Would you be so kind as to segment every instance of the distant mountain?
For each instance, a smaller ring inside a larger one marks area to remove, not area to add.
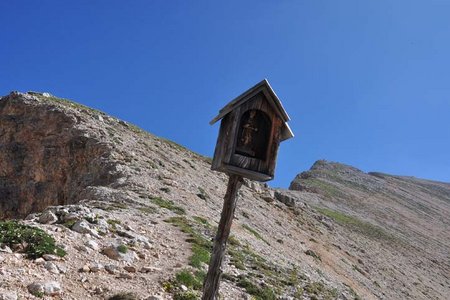
[[[319,160],[308,171],[300,173],[291,183],[289,190],[316,193],[321,196],[315,204],[322,213],[354,233],[376,237],[379,242],[365,248],[364,255],[370,266],[366,262],[364,267],[372,280],[380,278],[377,282],[386,291],[397,286],[396,290],[402,292],[395,297],[432,298],[436,297],[444,299],[450,285],[450,184],[404,176],[397,176],[376,172],[365,173],[353,167],[338,163]],[[433,290],[441,292],[441,295],[428,293]],[[359,240],[355,237],[354,243],[358,246]]]
[[[0,272],[3,281],[0,287],[0,299],[32,299],[36,296],[54,295],[62,299],[198,299],[226,189],[227,176],[210,170],[211,159],[192,152],[180,145],[148,133],[129,123],[76,103],[44,93],[14,93],[0,99],[0,220]],[[247,180],[241,190],[225,261],[220,293],[222,299],[447,299],[450,294],[450,184],[378,173],[367,174],[353,167],[319,160],[307,171],[299,174],[288,189],[271,189],[265,185]],[[6,221],[17,217],[19,223]],[[53,254],[65,254],[63,260]]]

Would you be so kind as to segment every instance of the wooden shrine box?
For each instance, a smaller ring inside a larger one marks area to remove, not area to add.
[[[212,165],[212,170],[238,175],[258,181],[267,181],[273,179],[277,153],[280,142],[293,137],[293,134],[287,123],[290,119],[272,88],[267,80],[263,80],[226,105],[210,123],[211,125],[222,119]]]

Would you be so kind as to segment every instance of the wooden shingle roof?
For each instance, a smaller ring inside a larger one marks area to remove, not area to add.
[[[293,137],[294,135],[287,123],[290,119],[282,104],[280,100],[275,93],[266,78],[260,82],[234,99],[225,106],[220,110],[218,115],[210,121],[210,125],[214,124],[236,108],[251,99],[252,97],[261,92],[263,93],[270,104],[279,117],[284,121],[284,125],[282,131],[281,137],[281,141],[288,139]]]

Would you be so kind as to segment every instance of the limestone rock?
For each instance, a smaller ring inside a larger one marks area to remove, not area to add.
[[[44,293],[44,284],[39,282],[35,282],[35,283],[30,284],[27,286],[28,292],[36,296],[39,295],[43,295]]]
[[[18,298],[17,293],[12,291],[10,291],[0,290],[0,300],[17,300]]]
[[[298,199],[295,198],[295,196],[289,194],[289,191],[286,191],[279,190],[275,191],[275,198],[279,201],[283,203],[287,206],[292,207],[296,206]]]
[[[57,222],[58,220],[58,218],[52,211],[48,210],[46,211],[44,211],[40,216],[38,220],[39,223],[46,224],[53,224]]]
[[[104,266],[106,267],[104,267],[107,272],[111,274],[115,274],[118,270],[119,269],[116,265],[110,264],[106,265]]]
[[[84,220],[80,220],[76,222],[71,228],[73,231],[84,234],[85,233],[90,233],[91,231],[91,230],[90,226],[88,222]]]
[[[41,257],[46,261],[58,261],[62,259],[58,256],[50,254],[45,254]]]
[[[137,258],[138,258],[135,252],[131,250],[127,250],[126,252],[121,252],[120,250],[120,246],[112,245],[110,245],[102,249],[102,253],[110,258],[110,259],[124,261],[131,263],[132,262]]]
[[[80,200],[81,192],[88,186],[106,184],[111,183],[113,178],[110,167],[104,159],[98,159],[99,156],[107,157],[112,150],[103,143],[98,143],[100,136],[95,134],[87,135],[77,128],[80,118],[75,117],[73,109],[51,100],[43,94],[25,94],[16,92],[0,99],[0,144],[3,148],[0,152],[1,187],[0,198],[7,200],[0,202],[0,219],[24,217],[31,213],[44,210],[48,206],[62,203],[67,204]]]
[[[44,258],[41,257],[36,259],[35,258],[34,263],[37,265],[42,265],[46,263],[44,262],[46,262]]]
[[[60,294],[62,291],[61,285],[57,282],[53,281],[49,282],[44,283],[43,287],[44,289],[44,294],[52,296]]]
[[[100,271],[105,267],[102,264],[98,263],[94,263],[89,266],[90,270],[90,271],[95,273]]]
[[[48,270],[50,273],[55,274],[59,274],[59,270],[57,266],[52,262],[49,262],[49,261],[44,264],[44,268]]]
[[[100,248],[98,244],[98,243],[93,240],[88,240],[85,244],[85,246],[89,247],[89,248],[94,250],[96,251],[100,250]]]

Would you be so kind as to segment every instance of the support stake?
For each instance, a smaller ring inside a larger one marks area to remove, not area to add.
[[[227,240],[229,236],[238,196],[238,191],[241,186],[243,181],[241,176],[235,175],[229,175],[228,185],[226,194],[225,194],[223,207],[217,233],[214,241],[213,250],[210,261],[207,275],[204,282],[202,300],[216,300],[219,288],[220,280],[222,273],[222,264],[225,253]]]

